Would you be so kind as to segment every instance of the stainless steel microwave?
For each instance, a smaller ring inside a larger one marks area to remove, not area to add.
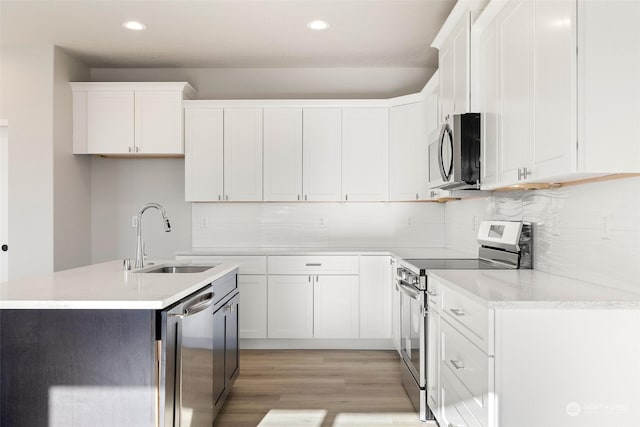
[[[438,138],[429,145],[429,175],[431,188],[438,188],[450,190],[480,189],[481,117],[480,113],[467,113],[453,116],[453,130],[447,122],[442,126]]]

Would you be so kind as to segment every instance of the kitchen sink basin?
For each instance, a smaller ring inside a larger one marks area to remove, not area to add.
[[[170,274],[183,273],[199,273],[216,267],[216,265],[209,265],[203,266],[197,265],[162,265],[157,267],[143,271],[141,272],[148,273],[166,273]]]

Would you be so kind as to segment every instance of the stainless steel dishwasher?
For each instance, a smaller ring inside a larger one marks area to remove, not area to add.
[[[160,396],[159,407],[164,409],[164,426],[187,427],[211,426],[239,372],[238,337],[237,333],[238,303],[237,272],[226,275],[162,313],[159,321],[163,322],[160,344],[164,356],[160,368],[160,387],[165,390],[164,401]]]

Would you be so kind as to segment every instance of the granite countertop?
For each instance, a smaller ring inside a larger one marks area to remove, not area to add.
[[[429,276],[491,308],[498,309],[523,308],[592,308],[609,309],[640,308],[640,294],[621,290],[536,270],[431,270],[427,272]]]
[[[141,273],[134,270],[125,272],[122,267],[122,260],[119,260],[6,282],[0,284],[0,309],[163,309],[169,306],[237,268],[236,263],[224,263],[200,273],[161,274],[155,273]],[[175,264],[199,264],[173,261],[148,261],[146,267],[168,263]]]

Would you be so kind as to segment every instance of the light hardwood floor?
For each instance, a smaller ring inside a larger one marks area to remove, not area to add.
[[[216,419],[215,427],[268,427],[285,426],[306,427],[399,426],[434,427],[435,423],[420,423],[400,382],[400,362],[396,351],[286,350],[242,350],[241,355],[241,372],[227,401]]]

